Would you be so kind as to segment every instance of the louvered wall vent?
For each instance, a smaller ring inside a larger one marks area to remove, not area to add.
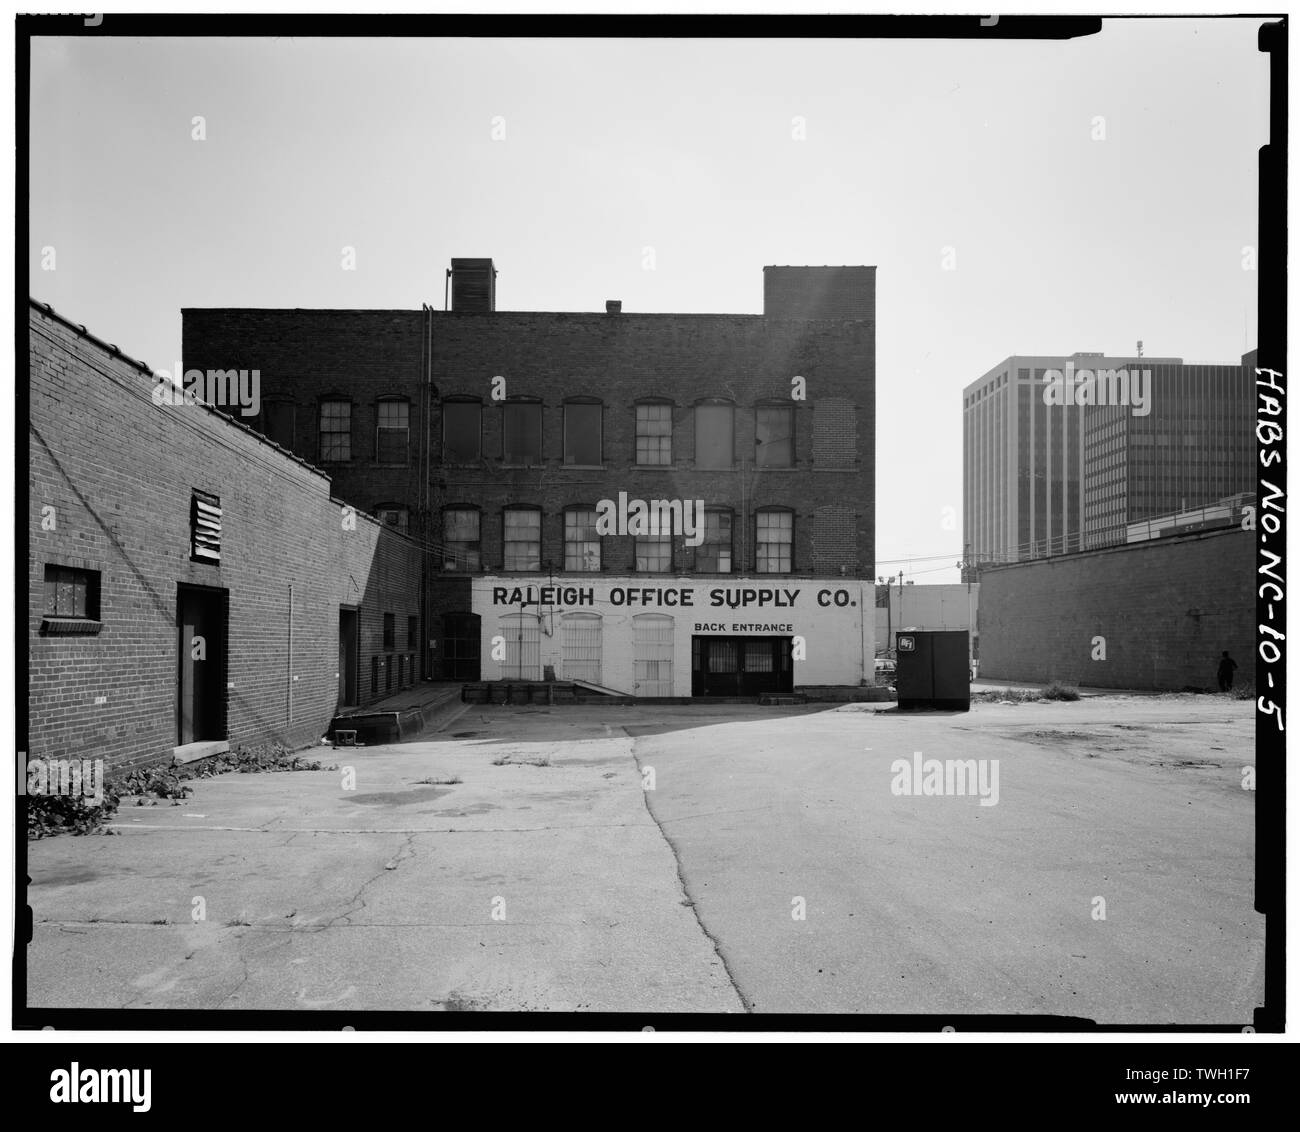
[[[221,527],[222,512],[219,497],[196,491],[192,495],[191,524],[191,559],[216,563],[220,561]]]

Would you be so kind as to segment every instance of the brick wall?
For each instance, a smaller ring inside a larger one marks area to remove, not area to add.
[[[423,385],[423,317],[420,311],[277,310],[247,309],[212,311],[182,310],[182,355],[186,369],[232,368],[259,370],[263,405],[281,402],[292,407],[294,453],[330,474],[336,496],[371,514],[384,503],[405,502],[411,514],[411,533],[419,534],[419,494],[422,432],[420,428]],[[381,397],[407,398],[410,409],[410,440],[407,464],[397,466],[378,463],[375,438]],[[352,460],[342,464],[322,459],[319,424],[321,401],[343,400],[351,405]],[[264,419],[248,421],[262,428]]]
[[[795,511],[795,570],[807,574],[826,569],[814,553],[813,516],[818,503],[851,500],[856,518],[852,565],[868,575],[874,567],[874,433],[874,328],[868,323],[773,322],[753,316],[667,316],[498,313],[434,319],[434,361],[440,396],[476,396],[484,400],[481,468],[435,467],[436,495],[449,505],[471,503],[483,508],[483,558],[490,567],[502,564],[502,509],[508,504],[532,504],[543,508],[543,561],[563,567],[563,507],[628,494],[630,498],[686,498],[733,509],[737,521],[735,560],[753,566],[755,507],[785,507]],[[542,399],[543,465],[539,468],[508,468],[501,464],[501,411],[489,392],[493,376],[505,376],[507,395]],[[706,470],[695,467],[694,403],[703,398],[723,398],[735,403],[735,471]],[[597,469],[564,467],[564,401],[594,395],[603,399],[603,465]],[[764,401],[794,406],[794,468],[754,467],[755,409]],[[636,465],[636,401],[652,396],[672,400],[673,465],[661,468]],[[830,399],[838,412],[857,401],[861,423],[823,468],[814,449],[814,417],[823,413],[822,399]],[[634,568],[632,539],[610,536],[603,547],[605,569],[621,573]],[[791,377],[805,378],[807,400],[791,401]],[[685,569],[690,557],[679,547],[673,568]],[[441,419],[433,420],[434,437],[441,437]]]
[[[770,266],[764,268],[764,314],[769,318],[812,319],[862,319],[875,321],[875,268],[866,266]]]
[[[413,543],[361,515],[349,522],[325,475],[269,445],[246,428],[200,405],[158,405],[152,399],[154,376],[36,305],[30,311],[31,428],[29,606],[30,673],[28,750],[34,758],[102,757],[110,769],[165,759],[177,744],[178,586],[222,589],[228,594],[226,725],[231,744],[276,741],[295,748],[322,736],[338,702],[340,605],[359,609],[361,700],[369,699],[371,658],[379,658],[382,672],[408,654],[407,619],[419,614],[421,556]],[[45,629],[45,570],[51,564],[99,572],[101,630],[93,635],[51,635]],[[219,497],[222,515],[220,564],[191,560],[190,507],[195,489]],[[384,649],[383,614],[393,613],[397,629],[394,651]],[[418,676],[418,665],[402,664],[408,684]],[[292,585],[292,658],[289,642]]]
[[[1105,550],[981,570],[979,616],[981,678],[1036,682],[1060,679],[1071,684],[1149,690],[1215,689],[1218,659],[1225,648],[1238,663],[1237,685],[1254,679],[1254,532],[1233,530],[1142,542]],[[1105,660],[1092,660],[1093,638],[1105,637]]]
[[[502,565],[502,509],[508,504],[536,505],[543,510],[543,561],[563,565],[563,508],[628,493],[633,498],[691,498],[735,511],[737,568],[754,565],[754,508],[768,505],[795,511],[794,570],[805,575],[846,568],[867,578],[874,574],[874,318],[815,322],[754,316],[435,312],[430,316],[436,397],[428,418],[433,454],[429,540],[440,541],[442,507],[470,505],[482,509],[482,559],[490,568]],[[373,406],[381,395],[409,397],[413,437],[422,433],[423,313],[232,310],[184,310],[185,366],[261,367],[264,400],[290,396],[311,421],[297,433],[298,452],[312,460],[319,401],[352,390],[355,458],[348,467],[329,467],[339,494],[368,509],[402,492],[418,513],[418,471],[404,477],[372,465]],[[492,398],[493,378],[505,377],[505,395],[542,400],[543,464],[529,469],[502,466],[501,406]],[[736,469],[720,472],[695,468],[693,403],[702,398],[725,398],[735,402]],[[472,468],[441,465],[441,401],[451,397],[476,397],[483,403],[482,460]],[[596,396],[603,401],[603,464],[595,469],[563,466],[565,398]],[[766,399],[795,407],[795,465],[791,470],[754,467],[755,408]],[[635,404],[648,397],[667,397],[673,404],[673,464],[665,469],[635,464]],[[852,549],[839,545],[825,558],[814,535],[816,508],[833,502],[853,508]],[[605,568],[624,573],[635,563],[631,538],[609,537],[604,546]],[[791,401],[792,377],[805,378],[806,400]],[[685,569],[690,557],[679,547],[673,569]],[[371,347],[383,344],[380,357],[367,357]]]

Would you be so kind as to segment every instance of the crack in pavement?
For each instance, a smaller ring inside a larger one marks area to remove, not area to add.
[[[393,871],[403,858],[403,854],[410,850],[408,856],[413,856],[412,842],[417,833],[413,830],[406,837],[396,856],[391,858],[383,864],[375,875],[365,880],[348,901],[346,910],[324,921],[321,927],[328,928],[338,925],[339,921],[347,921],[350,916],[367,907],[362,895],[369,886],[385,876],[389,871]],[[356,926],[349,923],[346,926]]]
[[[678,886],[701,932],[709,942],[718,958],[728,981],[743,1011],[747,1013],[753,1013],[753,1007],[741,988],[718,938],[713,934],[703,922],[694,895],[690,892],[678,848],[651,807],[648,790],[642,789],[642,797],[647,813],[655,824],[673,856],[677,872]],[[631,737],[630,753],[639,773],[643,770],[641,761],[637,752],[638,738]]]
[[[246,957],[241,952],[236,955],[242,967],[242,975],[237,985],[217,1004],[216,1009],[220,1009],[240,992],[250,979],[250,971]]]

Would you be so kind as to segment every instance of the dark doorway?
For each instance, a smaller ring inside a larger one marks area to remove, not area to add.
[[[358,611],[353,608],[339,607],[339,706],[355,706],[358,702]]]
[[[448,680],[475,681],[480,680],[480,616],[472,613],[449,613],[443,615],[443,678]]]
[[[195,742],[225,739],[225,708],[227,591],[180,586],[178,590],[178,744],[183,746]]]
[[[790,692],[793,688],[793,676],[791,660],[792,637],[713,637],[693,636],[692,641],[692,696],[756,696],[771,692]]]

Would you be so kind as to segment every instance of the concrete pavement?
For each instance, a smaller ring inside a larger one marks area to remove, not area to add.
[[[582,742],[528,741],[497,745],[455,740],[320,751],[325,760],[356,768],[355,790],[343,789],[343,770],[226,776],[198,781],[184,805],[122,806],[115,823],[122,836],[57,837],[29,845],[35,936],[27,954],[30,1006],[279,1009],[738,1011],[739,1001],[681,889],[675,860],[646,809],[628,738],[621,735]],[[463,782],[443,785],[420,781],[453,778]]]
[[[1254,793],[1242,788],[1241,766],[1253,762],[1252,704],[1215,696],[976,706],[970,713],[905,714],[853,704],[806,718],[735,724],[645,737],[637,743],[638,761],[655,770],[656,790],[647,799],[679,856],[688,891],[750,1009],[758,1011],[1065,1015],[1108,1023],[1249,1024],[1262,994],[1262,920],[1252,909]],[[920,750],[927,759],[998,760],[1000,797],[996,805],[981,806],[977,797],[896,795],[891,764]]]
[[[317,756],[355,770],[355,790],[344,789],[343,770],[198,779],[183,806],[121,807],[115,837],[59,837],[30,844],[35,940],[28,953],[32,1006],[336,1009],[1052,1014],[1112,1023],[1248,1024],[1261,992],[1262,923],[1252,908],[1254,793],[1241,789],[1241,767],[1253,761],[1253,705],[1221,696],[1098,698],[1072,703],[976,704],[970,713],[906,714],[876,704],[766,709],[734,705],[537,707],[471,706],[448,733],[390,747],[320,750]],[[895,760],[998,760],[998,804],[981,806],[979,797],[894,793]]]

